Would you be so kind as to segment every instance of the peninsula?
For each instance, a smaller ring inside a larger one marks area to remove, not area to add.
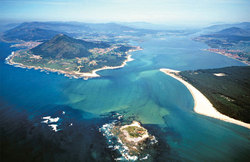
[[[231,27],[219,31],[203,35],[197,37],[193,39],[200,42],[203,42],[209,46],[210,48],[204,50],[210,52],[220,54],[234,59],[240,61],[245,64],[250,65],[250,51],[249,47],[250,43],[250,31],[248,27],[242,28],[235,27]]]
[[[199,82],[203,82],[205,80],[201,80],[199,77],[195,76],[199,74],[200,73],[196,71],[192,71],[192,74],[193,78],[189,77],[186,77],[189,75],[185,75],[185,72],[182,72],[170,69],[160,69],[160,71],[176,79],[185,85],[188,89],[192,95],[194,99],[194,111],[199,114],[222,120],[228,122],[242,126],[247,128],[250,129],[250,124],[246,122],[236,119],[233,118],[223,114],[217,110],[217,106],[216,109],[214,106],[216,102],[215,100],[210,100],[214,102],[213,103],[209,102],[211,101],[206,98],[208,97],[210,93],[206,91],[204,91],[205,87],[198,86]],[[222,73],[214,73],[212,74],[215,78],[219,78],[224,77],[228,74]],[[228,97],[224,94],[220,93],[222,99],[223,98],[229,102],[230,102],[232,107],[232,102],[231,102],[229,97]],[[199,89],[199,90],[193,86],[193,82],[196,82],[195,86],[200,88]],[[204,96],[200,91],[200,90],[204,90],[201,92],[206,92]],[[217,93],[214,90],[213,93]],[[187,80],[189,81],[187,83],[186,79]],[[249,72],[249,69],[247,66],[248,70]],[[212,80],[208,81],[211,82],[211,81]],[[192,84],[189,83],[192,82]],[[206,84],[206,82],[203,83]],[[223,70],[218,70],[221,71]]]
[[[111,44],[104,42],[93,42],[75,39],[63,34],[58,34],[51,39],[40,44],[33,48],[24,50],[15,51],[6,59],[9,64],[17,66],[31,69],[32,68],[38,70],[46,70],[52,72],[57,72],[69,77],[82,78],[86,79],[99,76],[96,72],[101,70],[110,69],[120,68],[126,65],[126,62],[132,61],[131,56],[129,53],[130,52],[142,49],[139,47],[131,46],[124,44],[119,43],[115,44]]]

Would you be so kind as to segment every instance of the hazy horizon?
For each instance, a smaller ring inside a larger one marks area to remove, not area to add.
[[[124,23],[128,22],[132,22],[136,23],[141,22],[145,22],[155,24],[175,26],[181,25],[190,26],[206,26],[221,23],[249,22],[250,20],[249,14],[250,6],[250,1],[244,0],[200,0],[199,2],[192,0],[187,2],[183,0],[150,0],[144,1],[140,0],[136,1],[128,0],[94,0],[90,1],[82,0],[43,0],[45,1],[37,0],[2,0],[0,3],[0,21],[21,21],[67,21],[88,22],[95,23],[118,22]]]

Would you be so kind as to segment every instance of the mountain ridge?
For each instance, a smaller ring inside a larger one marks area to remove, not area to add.
[[[215,34],[222,35],[231,35],[244,36],[248,36],[250,35],[250,31],[240,28],[236,27],[229,27],[231,28],[227,28],[215,33]]]
[[[4,33],[2,37],[3,37],[4,40],[9,41],[27,41],[42,40],[46,40],[51,38],[57,34],[59,34],[59,32],[52,30],[37,28],[36,27],[28,28],[24,29],[15,27],[15,28],[9,30]]]
[[[136,36],[140,36],[144,35],[148,33],[154,33],[158,32],[156,30],[144,29],[135,28],[124,25],[123,25],[116,23],[93,23],[73,22],[24,22],[13,28],[4,32],[3,33],[3,37],[6,40],[14,41],[18,39],[22,41],[23,37],[19,37],[20,33],[30,38],[25,39],[25,41],[33,41],[45,38],[43,36],[34,38],[31,36],[33,35],[28,32],[21,32],[19,31],[31,30],[35,28],[41,29],[42,30],[57,31],[59,33],[63,33],[72,36],[81,36],[84,34],[90,34],[97,35],[95,34],[114,35],[118,36],[121,35],[127,35],[127,34]],[[51,38],[50,34],[43,33],[45,34],[42,35],[50,35],[46,37],[45,36],[46,40]],[[8,36],[12,34],[12,37]]]

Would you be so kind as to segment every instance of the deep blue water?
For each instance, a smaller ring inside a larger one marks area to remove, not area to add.
[[[5,64],[5,58],[15,49],[9,48],[10,44],[0,42],[0,74],[1,78],[0,93],[1,101],[8,105],[15,107],[20,111],[24,111],[28,114],[30,118],[37,116],[41,117],[55,111],[55,107],[61,105],[70,107],[68,111],[80,111],[73,117],[86,119],[90,123],[95,121],[96,126],[92,129],[96,134],[100,133],[97,128],[103,124],[103,120],[98,123],[98,119],[103,119],[102,115],[113,111],[125,114],[125,118],[133,117],[154,132],[162,142],[165,142],[168,146],[167,155],[162,149],[159,160],[166,160],[215,161],[225,161],[246,160],[250,158],[250,131],[245,128],[207,117],[194,113],[193,108],[193,99],[186,87],[176,80],[166,75],[159,71],[160,68],[169,68],[179,70],[192,70],[199,69],[216,68],[228,66],[245,66],[238,61],[216,54],[201,50],[208,47],[201,43],[192,41],[189,37],[178,36],[161,39],[153,39],[138,43],[133,41],[133,44],[142,46],[143,50],[132,53],[134,61],[130,62],[122,69],[108,70],[98,72],[104,77],[86,80],[76,79],[70,79],[56,73],[51,73],[47,74],[43,72],[18,68]],[[98,159],[98,150],[97,153],[92,155],[84,154],[82,160],[86,156],[92,156]],[[83,140],[90,141],[97,137],[93,136]],[[81,150],[81,147],[75,146],[74,149]],[[88,129],[84,127],[81,129]]]

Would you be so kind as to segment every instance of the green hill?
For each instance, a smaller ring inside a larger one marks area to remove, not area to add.
[[[77,57],[87,57],[91,55],[91,53],[87,50],[94,48],[106,48],[111,46],[105,43],[99,43],[89,42],[69,37],[63,34],[58,34],[50,40],[45,42],[42,44],[30,50],[29,52],[33,54],[42,56],[44,58],[52,58],[61,59],[59,58],[71,59]]]
[[[85,77],[87,72],[92,72],[93,70],[102,68],[108,66],[121,66],[128,57],[127,51],[136,47],[123,44],[108,44],[104,42],[91,42],[78,39],[75,39],[63,34],[58,34],[51,39],[31,49],[26,49],[15,52],[11,59],[12,64],[18,64],[23,67],[33,68],[40,69],[45,69],[49,71],[55,71],[66,74],[69,76],[80,77]]]

